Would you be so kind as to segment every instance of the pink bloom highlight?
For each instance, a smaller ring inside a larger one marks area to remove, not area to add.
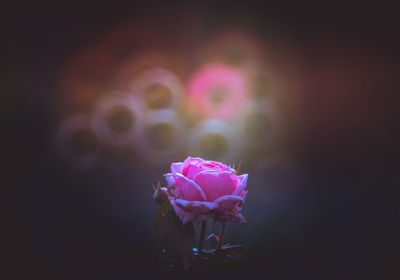
[[[246,189],[248,175],[244,174],[239,176],[235,174],[235,170],[222,163],[213,161],[207,161],[200,158],[194,158],[188,157],[184,162],[174,163],[171,164],[171,172],[164,175],[168,183],[169,195],[169,199],[177,215],[184,224],[191,221],[196,222],[205,221],[208,217],[212,217],[218,221],[231,221],[243,225],[247,222],[240,212],[247,192]]]
[[[194,75],[189,82],[188,85],[189,102],[200,116],[204,118],[216,118],[224,120],[228,120],[234,118],[241,109],[247,100],[248,94],[248,89],[245,77],[241,71],[236,68],[220,63],[214,63],[204,67],[196,73]]]

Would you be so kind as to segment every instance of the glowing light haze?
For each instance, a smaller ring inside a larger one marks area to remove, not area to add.
[[[171,49],[163,45],[159,45],[130,24],[123,24],[108,32],[94,44],[85,46],[65,64],[65,70],[61,71],[60,86],[65,95],[62,105],[63,112],[84,112],[87,117],[87,130],[92,132],[96,141],[92,141],[96,147],[90,161],[103,160],[102,152],[103,148],[123,153],[125,158],[138,158],[152,164],[160,164],[172,161],[179,161],[184,155],[195,154],[213,160],[225,161],[230,164],[235,164],[243,159],[267,156],[265,146],[270,146],[277,124],[271,125],[276,119],[272,114],[279,110],[270,110],[273,99],[270,94],[270,73],[264,69],[269,68],[263,57],[262,46],[254,36],[242,29],[230,29],[210,35],[204,42],[181,51],[175,47]],[[67,148],[69,141],[59,139],[57,143],[62,143],[62,155],[69,151],[74,156],[68,157],[78,162],[82,161],[82,156]],[[60,132],[71,126],[67,117],[66,124],[61,123]],[[63,132],[58,138],[73,134],[73,128],[67,133]],[[257,152],[250,158],[249,146]],[[151,34],[164,36],[153,29]]]
[[[213,64],[206,65],[194,74],[188,83],[188,99],[192,107],[202,118],[215,118],[224,120],[228,120],[233,118],[241,111],[242,107],[247,101],[249,93],[247,83],[245,77],[241,71],[233,67],[220,63],[211,63]]]

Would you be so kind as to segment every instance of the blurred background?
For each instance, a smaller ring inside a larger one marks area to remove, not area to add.
[[[249,173],[248,194],[242,211],[248,222],[246,227],[228,224],[226,242],[246,245],[248,249],[249,269],[243,273],[251,276],[292,277],[298,275],[333,278],[366,275],[381,279],[399,276],[400,244],[399,174],[397,170],[400,155],[398,129],[399,56],[398,21],[395,9],[382,5],[301,2],[295,5],[285,5],[272,2],[182,2],[128,1],[71,3],[67,1],[18,3],[7,1],[1,7],[2,37],[0,76],[0,109],[3,131],[1,135],[2,174],[0,188],[0,278],[5,279],[39,275],[45,278],[65,279],[95,277],[128,279],[140,275],[159,276],[158,264],[160,245],[155,236],[155,218],[158,207],[152,200],[152,186],[159,181],[165,186],[162,174],[167,173],[171,162],[182,161],[189,155],[241,166],[241,173]],[[210,223],[209,232],[218,231]]]

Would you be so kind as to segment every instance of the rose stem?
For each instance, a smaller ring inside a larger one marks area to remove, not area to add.
[[[222,249],[222,246],[223,240],[226,224],[226,222],[222,222],[221,225],[221,230],[220,237],[217,247],[217,251]]]
[[[207,222],[207,220],[201,223],[201,229],[199,241],[198,247],[198,251],[201,252],[201,249],[202,251],[204,241],[206,228]]]

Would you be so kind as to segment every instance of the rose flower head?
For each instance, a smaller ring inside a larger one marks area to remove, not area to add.
[[[231,221],[242,225],[246,225],[246,220],[240,213],[247,192],[246,188],[248,176],[247,174],[237,175],[235,170],[222,163],[214,161],[207,161],[200,158],[196,158],[188,157],[185,161],[171,164],[171,172],[163,175],[168,183],[168,191],[170,203],[173,207],[176,214],[184,224],[191,221],[196,222],[205,221],[208,217],[212,217],[218,221]]]

